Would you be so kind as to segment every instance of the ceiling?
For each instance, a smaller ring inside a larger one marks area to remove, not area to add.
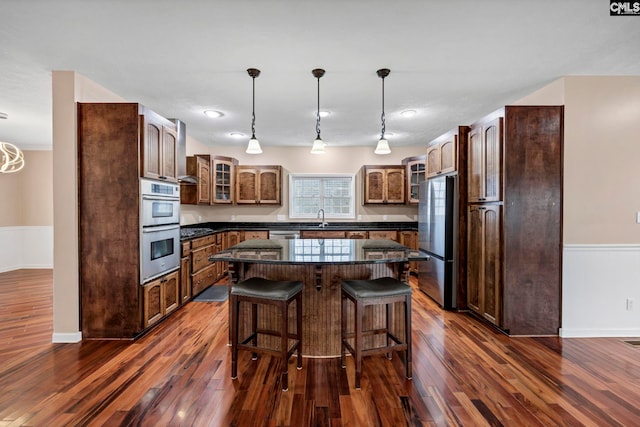
[[[315,1],[257,0],[134,0],[3,0],[0,15],[0,111],[9,115],[7,120],[0,119],[0,139],[27,150],[52,146],[51,70],[74,70],[128,100],[141,103],[164,116],[183,119],[189,135],[209,146],[245,145],[251,133],[251,79],[245,70],[253,66],[263,71],[256,81],[256,136],[264,146],[310,146],[315,136],[317,82],[310,71],[317,67],[327,71],[320,81],[320,108],[332,113],[321,120],[322,139],[330,146],[375,146],[381,127],[381,80],[375,73],[381,67],[392,69],[385,81],[386,128],[391,146],[421,145],[460,124],[467,124],[565,75],[640,75],[640,16],[611,17],[607,0],[439,0],[333,0]],[[225,116],[213,120],[202,113],[207,108],[222,111]],[[417,111],[413,118],[404,118],[398,113],[409,108]],[[230,132],[243,132],[245,138],[231,139]]]

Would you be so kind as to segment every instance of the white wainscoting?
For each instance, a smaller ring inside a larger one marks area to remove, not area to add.
[[[53,226],[19,226],[17,227],[0,227],[0,272],[22,269],[53,268]]]
[[[564,338],[573,337],[640,337],[640,245],[565,245],[563,251],[562,327],[559,335]],[[633,299],[632,310],[627,309],[627,299]]]

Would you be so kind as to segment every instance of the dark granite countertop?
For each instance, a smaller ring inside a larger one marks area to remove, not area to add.
[[[314,230],[359,231],[383,230],[414,231],[418,230],[418,223],[412,221],[404,222],[331,222],[323,228],[318,227],[318,221],[313,222],[210,222],[181,226],[182,234],[181,240],[187,240],[218,232],[242,230],[269,230],[274,231],[278,230],[287,231]]]
[[[351,264],[374,263],[405,262],[415,260],[424,260],[429,259],[428,255],[420,251],[408,248],[398,243],[389,240],[369,239],[272,239],[268,240],[250,240],[242,242],[209,258],[210,261],[230,261],[260,263],[289,264]]]

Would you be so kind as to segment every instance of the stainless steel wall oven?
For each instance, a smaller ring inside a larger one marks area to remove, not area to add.
[[[141,243],[140,254],[141,258],[140,273],[140,283],[144,284],[155,278],[176,270],[180,267],[180,202],[179,185],[177,184],[140,179],[141,194],[140,211],[140,239]]]

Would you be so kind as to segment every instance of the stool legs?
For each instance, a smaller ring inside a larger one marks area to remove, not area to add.
[[[237,365],[238,353],[239,329],[238,325],[239,319],[239,299],[234,295],[230,295],[231,313],[231,318],[230,322],[231,334],[231,347],[232,354],[231,375],[232,379],[237,379]]]

